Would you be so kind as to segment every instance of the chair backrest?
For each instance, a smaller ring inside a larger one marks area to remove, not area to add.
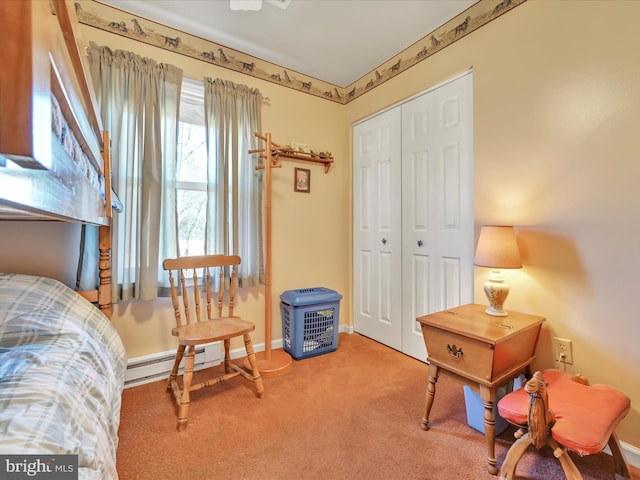
[[[235,297],[235,286],[237,282],[237,267],[242,259],[236,255],[204,255],[202,256],[189,256],[163,260],[163,267],[169,274],[172,301],[177,326],[203,320],[222,317],[226,299],[227,311],[227,316],[233,316]],[[225,295],[225,277],[230,279],[227,295]],[[192,307],[195,311],[195,318],[192,318]],[[216,305],[211,304],[213,297]],[[225,276],[225,270],[229,271]],[[182,296],[182,302],[178,299]],[[206,315],[203,311],[206,307]]]

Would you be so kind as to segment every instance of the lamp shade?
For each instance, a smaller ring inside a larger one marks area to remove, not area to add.
[[[485,267],[500,269],[509,269],[522,268],[522,264],[518,247],[516,242],[514,230],[512,226],[483,226],[481,229],[475,256],[475,265]]]

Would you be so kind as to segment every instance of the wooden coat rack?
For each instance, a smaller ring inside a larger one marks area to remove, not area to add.
[[[264,164],[256,166],[256,169],[265,169],[265,220],[266,224],[265,241],[265,351],[256,353],[259,369],[262,376],[266,377],[283,375],[292,368],[292,357],[282,349],[272,350],[271,344],[272,338],[272,282],[271,227],[272,223],[271,202],[271,169],[283,167],[279,162],[279,158],[285,158],[324,164],[325,173],[329,172],[334,157],[295,151],[286,146],[280,146],[272,141],[270,132],[264,135],[253,133],[256,137],[264,141],[266,145],[264,149],[249,150],[248,154],[259,154],[260,158],[264,159]]]

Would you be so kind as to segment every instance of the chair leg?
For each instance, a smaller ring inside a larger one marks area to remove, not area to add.
[[[172,386],[173,382],[177,380],[177,373],[184,354],[185,346],[183,345],[179,345],[177,351],[176,356],[172,370],[168,379],[166,388],[168,393],[172,390]]]
[[[230,339],[226,339],[223,341],[224,345],[224,370],[225,374],[231,373],[232,370],[230,366]]]
[[[608,445],[612,453],[614,463],[615,471],[615,480],[628,480],[631,478],[629,466],[623,454],[617,437],[614,431],[608,441]]]
[[[529,433],[526,433],[515,441],[509,449],[499,472],[499,480],[514,480],[516,467],[527,448],[531,445],[531,441],[529,437]]]
[[[251,366],[253,379],[256,389],[256,394],[259,398],[263,398],[264,389],[261,377],[259,372],[251,338],[249,334],[245,334],[244,337],[245,348],[250,366]]]
[[[567,480],[582,480],[583,478],[572,459],[571,459],[567,450],[559,445],[553,438],[549,437],[548,440],[548,444],[552,447],[554,456],[559,460],[565,474]]]
[[[194,346],[191,345],[187,347],[187,354],[184,371],[182,391],[178,401],[178,420],[177,427],[178,431],[184,431],[187,426],[188,417],[190,402],[190,389],[193,376],[195,350]]]

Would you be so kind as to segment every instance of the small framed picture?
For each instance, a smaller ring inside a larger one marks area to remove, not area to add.
[[[311,173],[309,169],[295,168],[294,183],[294,191],[299,192],[310,193],[310,175]]]

